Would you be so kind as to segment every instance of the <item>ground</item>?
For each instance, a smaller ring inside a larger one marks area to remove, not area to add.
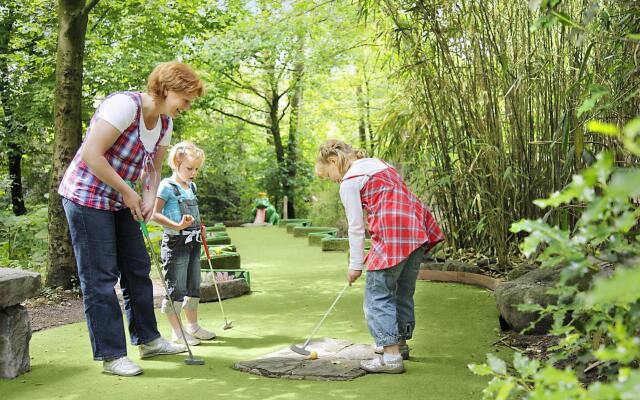
[[[133,378],[122,378],[101,374],[101,363],[92,361],[86,325],[81,322],[35,332],[31,342],[31,372],[9,381],[0,381],[2,400],[25,399],[74,399],[90,397],[94,399],[166,398],[171,399],[214,397],[221,399],[392,399],[423,399],[464,400],[480,398],[488,379],[471,374],[466,364],[484,362],[486,352],[507,353],[511,350],[494,348],[491,344],[498,340],[497,314],[492,293],[478,288],[454,284],[419,282],[415,293],[417,322],[411,360],[406,363],[407,372],[401,376],[369,375],[346,382],[295,381],[260,377],[233,370],[232,365],[238,361],[252,359],[304,340],[345,283],[347,259],[346,253],[322,252],[316,247],[308,246],[306,238],[294,238],[279,227],[264,228],[232,228],[229,232],[241,255],[243,266],[251,270],[252,294],[224,301],[226,316],[234,322],[234,328],[226,331],[220,329],[223,322],[217,302],[201,305],[200,318],[202,325],[215,330],[219,339],[194,348],[194,355],[206,361],[204,366],[189,366],[184,364],[185,355],[166,356],[141,361],[134,346],[128,346],[129,356],[143,367],[144,375]],[[342,338],[358,343],[372,343],[361,311],[364,284],[361,280],[348,290],[316,336]],[[167,336],[169,327],[163,316],[157,313],[160,331]]]

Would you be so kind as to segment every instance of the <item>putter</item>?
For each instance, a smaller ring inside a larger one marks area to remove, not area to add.
[[[318,323],[315,327],[312,332],[308,338],[301,347],[294,345],[290,346],[290,349],[296,353],[307,356],[311,354],[306,348],[309,344],[312,338],[323,323],[325,319],[335,306],[343,294],[349,286],[348,282],[342,289],[334,301]]]
[[[159,274],[164,287],[166,296],[169,297],[169,290],[164,277],[161,266],[156,257],[155,251],[151,240],[149,234],[148,229],[144,221],[140,220],[139,222],[141,229],[150,249],[152,259],[153,263],[156,267]],[[184,363],[188,365],[204,365],[204,360],[198,359],[194,359],[193,354],[187,341],[185,333],[182,324],[181,320],[178,316],[178,322],[180,331],[185,344],[187,348],[189,354],[189,358],[185,359]],[[171,306],[173,311],[175,315],[179,315],[176,311],[173,301],[170,301]]]
[[[209,268],[212,278],[216,292],[221,311],[224,321],[223,330],[227,330],[233,328],[233,322],[227,320],[222,303],[222,301],[212,265],[209,251],[208,246],[206,242],[206,230],[204,224],[201,224],[201,233],[202,241],[207,258]]]

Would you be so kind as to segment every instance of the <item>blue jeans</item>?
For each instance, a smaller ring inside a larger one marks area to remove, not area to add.
[[[200,285],[201,281],[200,268],[201,243],[194,238],[189,243],[185,243],[187,236],[163,234],[161,248],[161,256],[163,264],[165,278],[169,292],[169,295],[172,301],[182,302],[185,296],[199,298],[200,296]]]
[[[94,360],[106,360],[126,356],[126,341],[120,305],[114,288],[119,278],[124,300],[124,305],[132,344],[137,345],[149,342],[159,337],[153,303],[153,287],[149,276],[150,270],[150,261],[138,223],[134,220],[129,209],[114,211],[100,210],[79,205],[63,197],[63,205],[69,225],[72,243],[77,263],[85,313],[93,354]]]
[[[415,326],[414,303],[413,297],[415,290],[416,281],[425,250],[423,246],[412,252],[406,259],[391,268],[373,271],[367,271],[364,299],[364,311],[370,333],[375,340],[376,346],[387,346],[397,344],[401,341],[411,339]]]

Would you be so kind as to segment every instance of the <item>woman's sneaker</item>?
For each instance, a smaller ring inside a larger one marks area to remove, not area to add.
[[[176,354],[186,352],[187,350],[186,346],[182,344],[178,344],[172,343],[161,337],[159,337],[151,342],[139,345],[140,357],[141,359],[148,358],[160,355]]]
[[[383,356],[379,356],[371,360],[362,360],[360,363],[360,368],[368,372],[373,373],[383,373],[398,374],[404,372],[404,367],[402,358],[398,356],[398,360],[393,362],[385,362]]]
[[[215,333],[209,331],[199,326],[194,330],[187,326],[187,332],[194,337],[201,340],[210,340],[215,339],[216,336]]]
[[[400,345],[399,347],[399,351],[404,361],[405,360],[409,360],[410,354],[410,350],[409,346],[405,344],[406,345]],[[374,346],[374,352],[377,354],[383,354],[384,352],[384,347],[382,346]]]
[[[191,335],[185,331],[184,334],[184,339],[181,333],[176,334],[175,331],[172,335],[172,342],[178,344],[184,345],[185,343],[185,338],[188,345],[192,346],[196,346],[200,344],[201,342],[199,339]]]
[[[122,357],[110,360],[103,360],[103,370],[105,373],[127,377],[142,374],[143,370],[136,364],[131,361],[128,357],[124,356]]]

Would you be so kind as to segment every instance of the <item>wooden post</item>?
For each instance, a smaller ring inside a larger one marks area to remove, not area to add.
[[[284,219],[288,219],[288,198],[285,194],[285,196],[283,196],[283,214],[282,218]]]

